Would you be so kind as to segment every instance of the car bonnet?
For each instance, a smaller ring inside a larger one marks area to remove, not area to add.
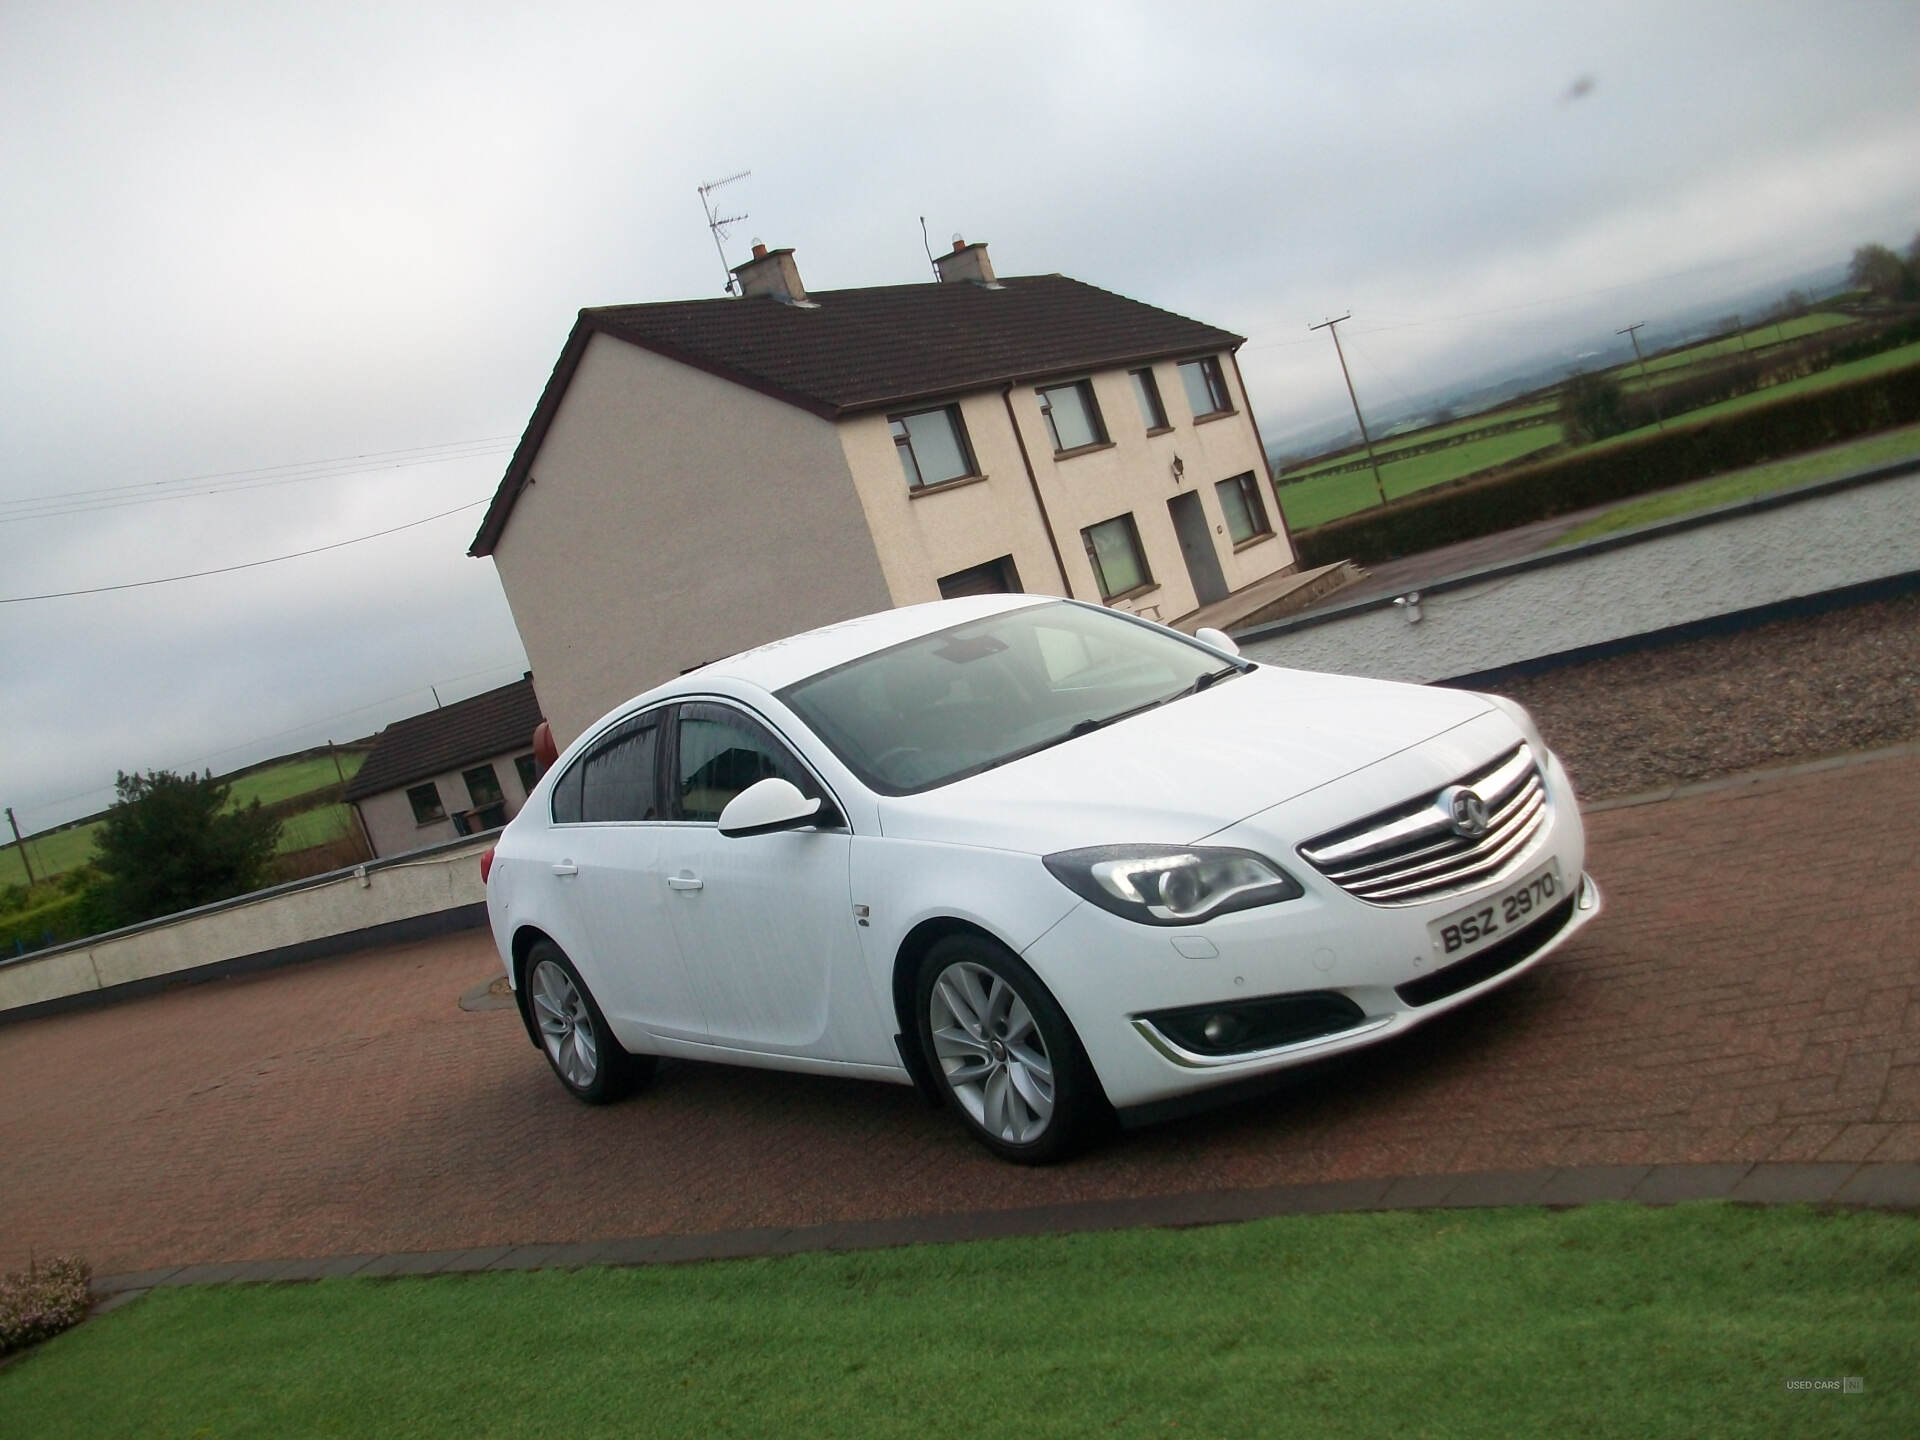
[[[1469,692],[1265,667],[965,779],[914,795],[878,799],[881,828],[890,837],[1046,853],[1075,846],[1126,842],[1186,844],[1457,727],[1493,709],[1487,700]]]

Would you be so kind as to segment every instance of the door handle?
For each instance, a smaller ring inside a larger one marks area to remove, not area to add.
[[[564,861],[551,865],[551,873],[556,876],[570,877],[578,874],[579,868],[576,864],[570,861]]]
[[[682,891],[696,891],[703,888],[703,882],[700,878],[689,876],[668,876],[667,881],[669,888]]]

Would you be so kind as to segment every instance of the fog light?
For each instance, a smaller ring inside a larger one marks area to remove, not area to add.
[[[1223,1013],[1217,1013],[1206,1019],[1201,1031],[1210,1045],[1224,1049],[1230,1047],[1232,1042],[1237,1038],[1243,1027],[1233,1016]]]
[[[1334,1034],[1361,1024],[1366,1016],[1351,998],[1339,992],[1318,991],[1263,997],[1247,1001],[1221,1002],[1148,1013],[1140,1017],[1175,1044],[1200,1055],[1217,1056],[1248,1053]]]

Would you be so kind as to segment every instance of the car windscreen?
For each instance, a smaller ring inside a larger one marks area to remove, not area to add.
[[[1092,607],[1055,602],[984,617],[905,642],[796,682],[779,695],[868,787],[889,796],[920,792],[1002,764],[1204,687],[1238,667],[1183,637]]]

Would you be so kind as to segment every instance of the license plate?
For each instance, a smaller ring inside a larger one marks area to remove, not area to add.
[[[1515,883],[1491,897],[1432,922],[1428,927],[1434,952],[1447,962],[1467,956],[1521,929],[1553,907],[1566,894],[1557,861]]]

